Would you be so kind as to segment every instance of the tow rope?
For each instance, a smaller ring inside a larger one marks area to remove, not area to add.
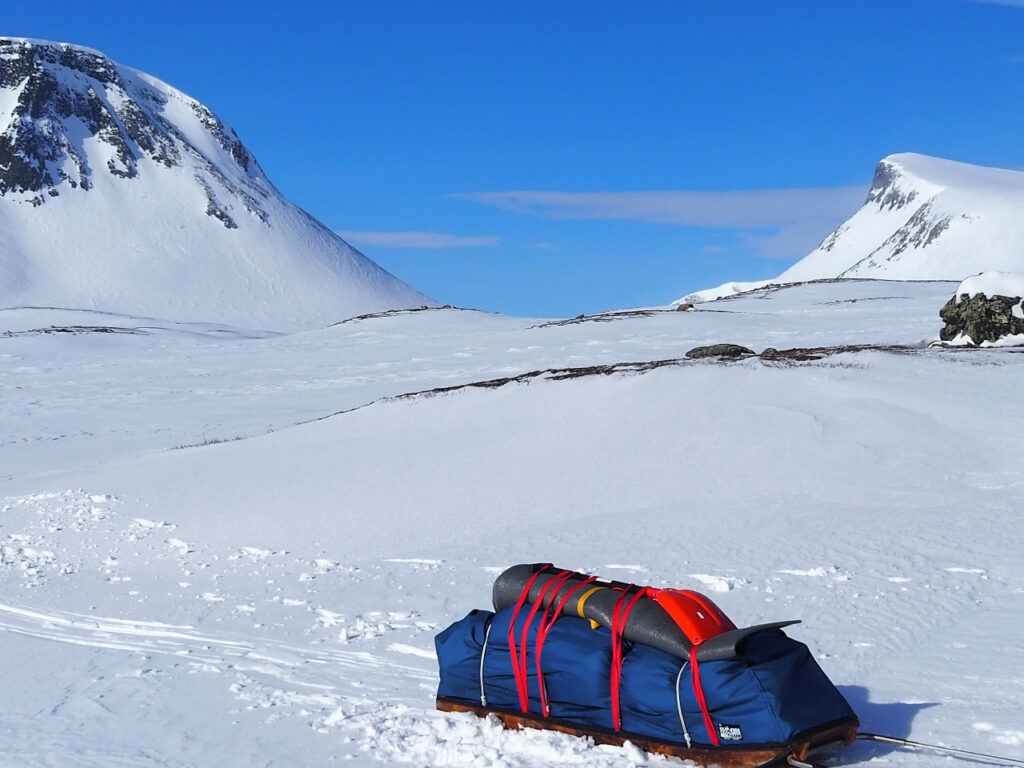
[[[999,761],[1008,764],[1024,766],[1024,759],[1012,758],[948,747],[923,743],[900,738],[870,733],[857,733],[857,740],[862,740],[893,744],[913,749],[924,749],[968,757],[976,757]]]
[[[928,750],[965,758],[977,758],[991,761],[1011,766],[1024,766],[1024,759],[1020,759],[961,749],[919,742],[901,738],[871,733],[857,733],[856,740],[891,744],[917,750]],[[791,755],[787,759],[788,764],[794,768],[823,768],[819,764],[806,762]]]

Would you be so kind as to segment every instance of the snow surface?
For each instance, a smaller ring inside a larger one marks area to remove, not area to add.
[[[674,302],[675,306],[684,303],[702,303],[729,297],[768,286],[772,281],[766,280],[764,281],[735,281],[725,283],[715,288],[705,289],[689,294]]]
[[[689,294],[680,300],[691,303],[709,301],[770,284],[789,283],[838,277],[901,280],[961,280],[970,275],[986,271],[1024,271],[1024,224],[1019,213],[1024,205],[1024,172],[983,167],[911,153],[889,155],[880,162],[865,204],[809,254],[774,279],[752,283],[729,283]]]
[[[968,278],[961,283],[955,294],[957,301],[964,297],[972,297],[980,294],[990,298],[995,296],[1016,297],[1024,297],[1024,273],[986,272]]]
[[[320,327],[361,313],[436,304],[379,267],[317,220],[285,199],[266,177],[234,133],[199,102],[154,77],[117,64],[90,49],[43,41],[2,38],[0,44],[9,56],[20,55],[53,78],[54,87],[91,103],[116,125],[111,136],[92,134],[78,116],[46,115],[37,119],[15,116],[14,107],[29,78],[0,91],[0,136],[16,142],[24,131],[37,132],[61,166],[49,169],[57,182],[52,189],[0,194],[0,307],[66,307],[290,331]],[[104,82],[63,62],[59,53],[68,50],[97,57],[103,71],[116,73],[116,81]],[[138,114],[168,149],[170,159],[140,145],[123,126]],[[115,151],[122,140],[136,175],[110,170],[124,164]]]
[[[556,766],[668,765],[674,762],[555,734],[503,732],[494,721],[435,712],[434,633],[473,608],[487,607],[494,575],[511,563],[544,560],[608,576],[706,590],[740,624],[801,617],[794,631],[850,700],[868,730],[1024,759],[1024,643],[1024,591],[1020,393],[1024,360],[1018,349],[930,349],[954,283],[839,281],[769,289],[697,308],[560,324],[451,309],[393,314],[290,335],[81,312],[0,311],[0,640],[5,695],[0,701],[1,765],[63,766],[356,765]],[[841,351],[813,361],[683,361],[644,373],[546,374],[518,382],[407,397],[396,395],[549,369],[680,358],[693,346],[718,341],[777,348],[875,344],[905,347]],[[834,759],[900,767],[937,765],[938,759],[860,743]]]

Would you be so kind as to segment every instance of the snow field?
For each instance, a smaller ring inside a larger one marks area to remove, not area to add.
[[[543,561],[619,579],[704,590],[739,624],[799,618],[791,634],[808,645],[872,731],[1024,758],[1019,712],[1024,711],[1024,586],[1019,519],[1024,488],[1018,403],[1024,359],[1016,350],[929,350],[953,285],[868,282],[814,284],[716,302],[701,311],[539,328],[534,321],[464,312],[436,311],[377,318],[287,337],[149,322],[147,334],[22,334],[0,339],[0,411],[7,431],[0,443],[0,648],[7,695],[0,700],[1,765],[47,766],[356,765],[613,766],[672,762],[553,734],[504,732],[492,721],[435,712],[433,634],[471,609],[487,607],[494,575],[511,563]],[[907,350],[844,351],[811,361],[686,362],[645,373],[552,378],[389,401],[388,396],[553,367],[681,357],[692,345],[731,340],[754,348],[877,343],[907,345]],[[937,764],[935,758],[860,743],[835,759],[910,767]],[[45,311],[30,319],[22,312],[19,331],[48,327]]]

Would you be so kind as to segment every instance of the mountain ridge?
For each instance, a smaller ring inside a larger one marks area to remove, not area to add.
[[[1024,206],[1024,172],[975,165],[913,153],[889,154],[878,163],[863,206],[825,238],[817,248],[773,280],[728,284],[689,295],[680,301],[704,301],[771,284],[835,278],[861,278],[907,280],[962,280],[970,275],[990,271],[1024,272],[1024,223],[1019,215]]]
[[[94,49],[62,43],[0,37],[0,305],[51,305],[293,330],[320,326],[366,312],[435,304],[365,257],[322,223],[281,196],[236,133],[206,106],[155,77],[118,64]]]

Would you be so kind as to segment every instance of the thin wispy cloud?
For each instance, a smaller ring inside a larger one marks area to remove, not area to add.
[[[521,214],[539,215],[552,218],[634,220],[702,227],[727,228],[761,228],[850,212],[863,203],[866,193],[864,185],[847,187],[727,191],[655,191],[599,192],[521,191],[459,193],[452,197],[478,202]]]
[[[772,258],[790,258],[810,251],[836,226],[851,215],[865,201],[865,186],[726,191],[690,191],[574,192],[546,191],[517,191],[462,193],[453,196],[521,214],[563,219],[627,220],[739,231],[747,246],[759,255]]]
[[[350,243],[359,246],[400,249],[441,249],[496,246],[500,242],[498,237],[487,235],[469,236],[435,232],[413,231],[338,231],[337,234]]]

